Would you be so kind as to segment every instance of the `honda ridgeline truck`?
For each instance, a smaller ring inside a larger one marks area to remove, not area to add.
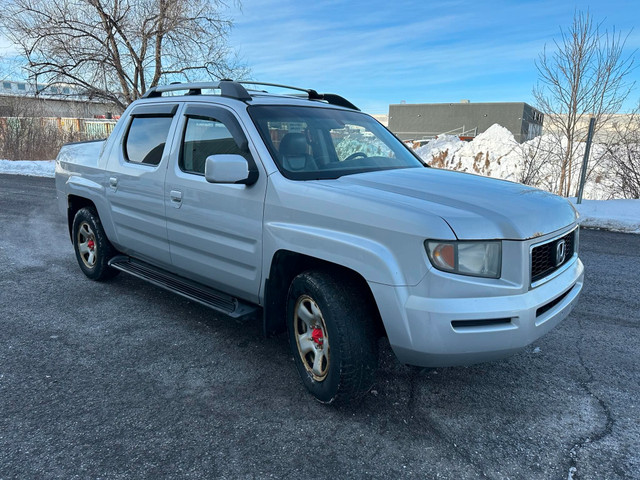
[[[225,81],[155,87],[129,106],[107,140],[65,145],[56,160],[56,182],[59,206],[66,217],[79,267],[89,279],[104,281],[122,270],[233,317],[260,316],[266,336],[287,331],[297,369],[306,388],[321,402],[348,402],[363,396],[374,383],[379,337],[386,336],[400,363],[426,367],[463,365],[502,358],[522,349],[555,327],[574,308],[583,284],[583,266],[578,256],[579,231],[576,212],[567,200],[525,185],[429,167],[383,126],[338,95],[293,88],[285,95],[265,92],[274,85]]]

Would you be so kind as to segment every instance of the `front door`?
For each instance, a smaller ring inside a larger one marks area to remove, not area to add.
[[[198,104],[186,104],[177,127],[182,138],[176,151],[171,152],[172,160],[166,177],[165,194],[167,229],[174,272],[247,300],[258,302],[261,275],[263,207],[267,180],[263,171],[259,171],[258,181],[253,185],[223,184],[208,183],[204,177],[205,161],[208,156],[218,154],[241,154],[253,162],[255,153],[237,119],[231,111],[218,106]]]

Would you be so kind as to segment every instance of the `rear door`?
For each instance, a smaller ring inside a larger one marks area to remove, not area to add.
[[[157,265],[168,267],[171,263],[165,215],[164,187],[170,148],[164,148],[169,144],[176,128],[178,104],[159,103],[138,105],[129,117],[119,144],[115,146],[107,165],[107,198],[110,204],[116,235],[117,247],[125,253]]]
[[[170,167],[167,173],[165,192],[167,227],[174,272],[249,301],[258,302],[261,274],[263,210],[267,179],[260,162],[254,162],[256,153],[234,112],[220,106],[193,103],[185,105],[178,124],[179,148],[172,155]],[[252,185],[226,184],[213,184],[206,181],[204,176],[205,160],[207,156],[216,154],[240,154],[249,160],[259,171],[258,181]]]

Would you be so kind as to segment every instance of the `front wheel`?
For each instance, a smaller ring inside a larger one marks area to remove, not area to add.
[[[338,281],[329,271],[307,271],[295,277],[289,290],[287,308],[287,320],[290,344],[298,371],[306,388],[322,403],[348,403],[365,395],[373,384],[378,363],[377,340],[370,305],[366,305],[367,295],[363,295],[360,287],[350,279]]]
[[[120,272],[108,266],[108,262],[116,253],[116,251],[107,238],[98,215],[93,208],[86,207],[79,210],[75,215],[72,229],[73,243],[76,256],[79,265],[84,274],[91,279],[96,280],[105,280],[118,274]]]

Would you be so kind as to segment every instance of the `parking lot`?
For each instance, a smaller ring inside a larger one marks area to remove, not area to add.
[[[299,382],[285,336],[264,339],[259,321],[240,323],[219,317],[206,308],[124,274],[104,284],[87,280],[77,266],[65,221],[56,205],[53,179],[0,175],[0,479],[29,478],[398,478],[599,479],[640,478],[640,334],[640,236],[583,229],[580,235],[580,253],[586,268],[585,288],[577,308],[559,327],[521,353],[505,361],[468,367],[421,370],[400,365],[383,341],[378,382],[362,404],[340,409],[316,403]]]

